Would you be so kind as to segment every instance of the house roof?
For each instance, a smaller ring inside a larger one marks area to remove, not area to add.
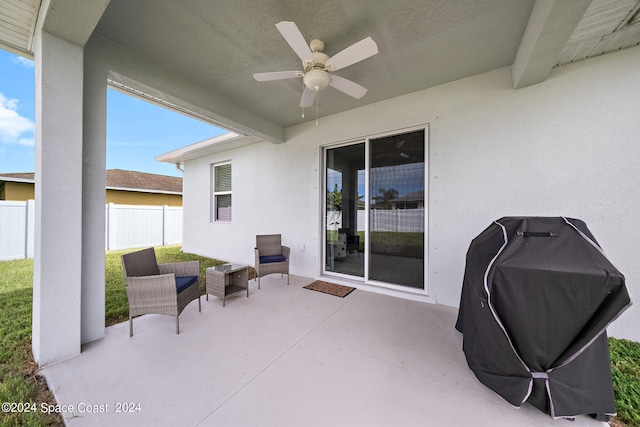
[[[221,4],[207,0],[192,0],[185,4],[169,0],[140,1],[118,0],[88,2],[84,0],[4,0],[0,13],[0,45],[32,58],[35,27],[83,47],[89,39],[123,58],[135,58],[153,66],[137,76],[115,71],[109,75],[111,86],[157,102],[163,101],[221,124],[229,129],[274,142],[284,142],[287,127],[315,119],[315,107],[302,116],[299,105],[304,83],[298,78],[264,82],[255,82],[252,73],[302,69],[301,62],[274,25],[282,21],[294,21],[307,42],[315,38],[324,40],[326,54],[331,56],[369,36],[376,42],[379,54],[339,70],[335,74],[364,86],[368,91],[361,99],[355,99],[331,87],[319,93],[318,115],[323,117],[494,70],[510,67],[515,88],[543,82],[554,67],[640,44],[639,0],[582,0],[560,1],[536,0],[451,0],[384,0],[368,3],[364,9],[358,0],[320,2],[241,0]],[[183,100],[158,85],[158,76],[167,77],[198,92],[198,96]]]
[[[26,173],[6,173],[0,174],[0,181],[14,182],[29,183],[34,183],[34,172],[28,172]]]
[[[405,202],[413,202],[424,201],[424,190],[420,190],[422,191],[418,191],[407,194],[390,200],[390,202],[398,203]]]
[[[141,191],[166,192],[180,194],[182,193],[182,178],[162,175],[116,169],[106,170],[106,185],[108,189],[132,191]]]
[[[130,171],[118,169],[106,170],[106,189],[115,190],[172,194],[182,194],[182,178],[134,171]],[[4,173],[0,174],[0,181],[14,182],[35,183],[35,173],[29,172],[27,173]]]
[[[206,140],[204,140],[154,157],[158,161],[170,163],[180,163],[197,158],[218,152],[236,148],[243,146],[253,144],[261,139],[251,136],[239,135],[233,132],[229,132]]]

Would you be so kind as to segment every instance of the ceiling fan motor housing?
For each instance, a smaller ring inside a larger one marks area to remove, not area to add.
[[[303,67],[306,72],[312,69],[322,69],[324,70],[328,68],[325,65],[329,57],[325,54],[321,52],[315,51],[311,54],[313,55],[313,60],[302,60]]]

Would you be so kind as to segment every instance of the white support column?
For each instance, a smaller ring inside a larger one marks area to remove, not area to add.
[[[82,263],[81,342],[86,343],[103,337],[105,333],[105,209],[106,196],[105,192],[106,178],[106,112],[107,70],[99,55],[94,52],[93,45],[90,40],[84,49],[83,160],[82,213]]]
[[[34,257],[33,321],[32,342],[34,358],[41,366],[79,354],[81,339],[81,280],[82,258],[82,156],[83,96],[83,48],[42,30],[36,35],[35,52],[36,76],[36,229]]]

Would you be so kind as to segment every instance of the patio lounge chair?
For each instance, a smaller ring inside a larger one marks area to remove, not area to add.
[[[179,334],[179,315],[188,304],[197,298],[200,312],[201,310],[199,278],[199,261],[192,261],[157,265],[154,247],[127,254],[121,256],[124,273],[124,277],[129,306],[130,337],[133,333],[132,318],[137,315],[148,314],[164,314],[176,317],[176,334]]]
[[[260,277],[275,273],[287,274],[287,283],[289,286],[289,266],[290,248],[286,246],[281,246],[281,234],[274,234],[272,235],[256,235],[255,261],[256,278],[258,282],[258,287],[260,290]]]

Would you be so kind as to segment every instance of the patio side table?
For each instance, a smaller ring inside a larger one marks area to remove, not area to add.
[[[206,299],[208,300],[209,293],[222,299],[224,308],[227,296],[245,291],[249,297],[248,278],[248,266],[236,264],[224,264],[219,266],[211,267],[206,269]]]

